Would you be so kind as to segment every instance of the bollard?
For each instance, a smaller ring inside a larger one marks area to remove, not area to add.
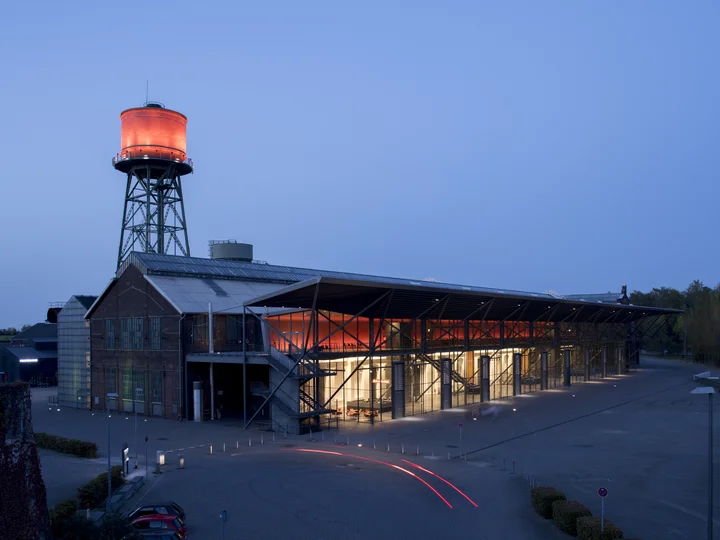
[[[184,469],[185,463],[185,459],[183,454],[178,454],[179,462],[179,469]]]
[[[417,445],[416,450],[416,455],[419,456],[419,445]]]
[[[322,431],[321,434],[321,440],[324,441],[324,431]]]
[[[275,432],[273,432],[272,435],[272,442],[275,442]]]
[[[464,462],[467,463],[467,453],[465,453],[464,456]]]
[[[448,460],[452,459],[451,458],[449,450],[447,456],[448,456]]]
[[[401,447],[401,454],[405,454],[404,448],[404,444],[402,444]]]
[[[264,444],[264,438],[262,432],[261,434],[261,438],[260,443],[263,444]]]
[[[310,441],[314,440],[312,438],[312,429],[310,426],[309,431],[309,439]]]
[[[512,464],[512,474],[515,474],[516,470],[515,472],[515,462],[513,459]]]
[[[212,445],[209,445],[209,455],[213,455],[213,449]]]
[[[250,436],[248,439],[248,446],[251,447],[252,445],[252,441]]]
[[[346,439],[346,445],[348,445],[349,447],[350,443],[349,436],[347,436]]]
[[[376,450],[376,443],[377,442],[373,441],[373,449]]]
[[[431,456],[434,457],[435,457],[434,454],[434,448],[432,448],[431,451]]]
[[[226,452],[226,443],[223,443],[223,452]]]
[[[239,440],[236,440],[236,450],[239,450]]]
[[[387,451],[390,452],[390,444],[388,441],[387,446]]]

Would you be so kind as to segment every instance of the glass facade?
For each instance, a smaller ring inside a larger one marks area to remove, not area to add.
[[[83,408],[90,409],[90,394],[91,378],[90,367],[90,331],[89,322],[83,318],[88,309],[73,296],[65,305],[58,315],[58,402],[60,406]]]
[[[300,413],[309,413],[317,409],[330,410],[338,420],[364,422],[392,419],[393,363],[401,363],[404,377],[404,412],[406,416],[441,410],[443,397],[441,364],[448,361],[452,369],[446,381],[447,393],[446,406],[457,407],[483,402],[482,357],[488,357],[488,400],[499,400],[521,394],[562,386],[565,381],[566,353],[569,357],[571,381],[578,382],[585,379],[585,349],[590,350],[589,379],[600,375],[600,351],[604,345],[607,350],[607,373],[617,368],[618,354],[617,342],[583,344],[580,336],[597,338],[596,334],[579,324],[518,321],[485,321],[368,318],[324,311],[298,311],[264,318],[269,346],[294,359],[303,358],[299,371],[319,375],[300,385]],[[543,383],[542,352],[547,354],[546,378]],[[615,328],[616,333],[607,338],[617,340],[619,328]]]

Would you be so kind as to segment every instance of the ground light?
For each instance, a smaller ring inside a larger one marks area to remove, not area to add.
[[[713,536],[713,451],[713,396],[715,392],[714,387],[698,387],[691,391],[691,394],[700,395],[704,394],[709,396],[709,416],[708,449],[708,520],[707,539],[712,540]]]

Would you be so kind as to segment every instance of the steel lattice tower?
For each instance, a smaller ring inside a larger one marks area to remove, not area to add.
[[[190,256],[190,252],[184,207],[181,177],[193,172],[193,163],[186,155],[186,132],[187,118],[178,112],[167,109],[161,104],[148,102],[144,107],[129,109],[121,113],[121,152],[113,160],[114,167],[127,175],[124,207],[117,264],[118,268],[131,251]]]

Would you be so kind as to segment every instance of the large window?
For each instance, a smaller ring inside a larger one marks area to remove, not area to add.
[[[142,350],[144,342],[143,323],[143,318],[139,317],[135,317],[131,318],[124,318],[120,319],[121,338],[120,341],[120,349],[127,350]]]
[[[143,318],[136,317],[132,319],[132,333],[133,331],[132,348],[135,350],[143,350],[143,340],[144,336],[143,329]]]
[[[127,318],[121,318],[120,321],[120,328],[121,332],[120,341],[120,349],[125,350],[131,349],[131,319]]]
[[[162,317],[150,317],[150,350],[162,350]]]
[[[111,319],[107,319],[105,322],[105,348],[109,350],[115,349],[115,320]]]

